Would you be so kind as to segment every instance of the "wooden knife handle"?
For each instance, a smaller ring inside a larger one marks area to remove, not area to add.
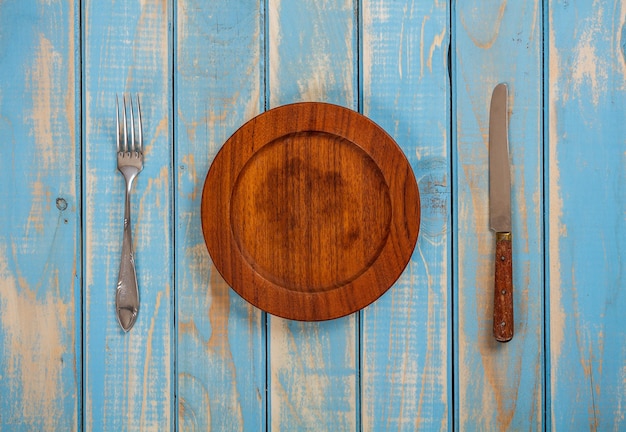
[[[512,248],[511,233],[496,233],[495,274],[494,308],[493,325],[493,333],[496,340],[500,342],[507,342],[512,339],[514,331],[513,285],[512,280]]]

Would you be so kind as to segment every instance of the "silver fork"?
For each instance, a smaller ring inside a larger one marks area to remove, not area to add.
[[[118,321],[124,331],[128,332],[135,324],[139,308],[139,296],[132,240],[130,199],[133,181],[143,168],[143,142],[141,116],[139,96],[136,96],[136,109],[134,106],[132,96],[130,96],[129,116],[127,118],[127,109],[126,98],[124,94],[121,113],[117,93],[116,95],[116,133],[117,155],[117,167],[124,177],[126,186],[125,191],[125,203],[122,251],[116,294],[116,310]],[[137,116],[137,122],[135,122],[135,109]]]

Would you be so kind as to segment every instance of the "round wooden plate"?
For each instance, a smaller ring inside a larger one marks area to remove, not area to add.
[[[418,188],[410,165],[399,147],[386,132],[369,119],[349,109],[325,103],[298,103],[269,110],[246,123],[229,138],[217,155],[208,173],[204,186],[201,207],[203,235],[214,264],[227,283],[247,301],[269,313],[286,318],[307,321],[327,320],[350,314],[370,304],[393,285],[409,261],[417,240],[420,220],[420,205]]]

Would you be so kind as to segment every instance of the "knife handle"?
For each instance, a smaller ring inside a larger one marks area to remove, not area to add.
[[[500,342],[507,342],[512,339],[514,331],[513,296],[512,269],[512,248],[511,233],[505,232],[503,233],[496,233],[495,274],[494,310],[493,323],[493,333],[496,340]]]

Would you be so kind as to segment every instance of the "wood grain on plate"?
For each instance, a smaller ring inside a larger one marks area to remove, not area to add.
[[[347,108],[321,103],[298,103],[270,110],[242,126],[226,143],[216,158],[207,176],[202,199],[202,224],[206,243],[214,263],[227,282],[246,300],[263,310],[285,318],[308,321],[332,319],[352,313],[370,304],[386,291],[400,275],[411,257],[419,230],[419,193],[413,173],[402,151],[385,131],[365,117]]]

